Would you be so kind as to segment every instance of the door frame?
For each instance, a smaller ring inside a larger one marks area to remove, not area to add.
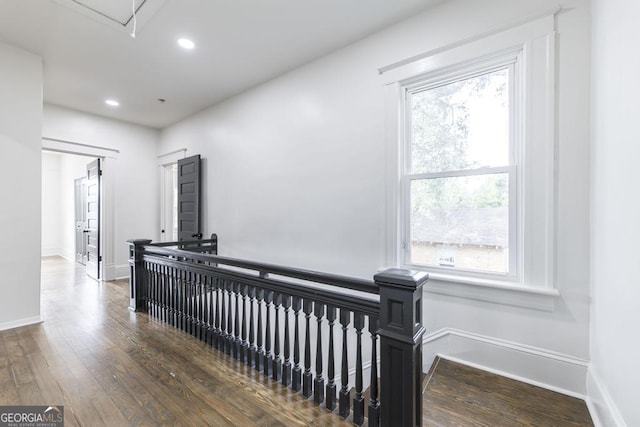
[[[113,182],[112,170],[115,170],[115,166],[120,150],[53,138],[42,137],[42,150],[97,158],[101,159],[102,175],[100,193],[100,251],[102,255],[102,261],[99,265],[99,273],[100,281],[116,280],[115,252],[114,219],[115,186]]]
[[[86,271],[88,276],[94,279],[99,280],[102,276],[103,269],[101,268],[103,260],[101,243],[102,235],[101,216],[102,218],[101,206],[103,197],[102,192],[102,160],[98,158],[93,160],[86,165],[87,175],[87,225],[86,229],[87,233],[87,256]],[[92,189],[96,187],[97,191]]]
[[[157,157],[158,162],[160,189],[160,231],[161,241],[169,241],[167,232],[162,233],[162,230],[168,230],[169,226],[168,222],[169,218],[166,214],[167,204],[166,189],[165,169],[168,165],[177,164],[178,160],[185,159],[187,150],[184,148],[182,149],[176,150]],[[177,216],[177,211],[173,213]]]

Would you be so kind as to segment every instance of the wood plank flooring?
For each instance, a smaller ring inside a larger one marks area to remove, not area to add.
[[[489,427],[534,426],[594,426],[584,401],[497,375],[443,359],[437,358],[428,373],[423,384],[423,425],[434,426],[485,426]]]
[[[0,405],[64,405],[66,426],[147,426],[168,425],[203,426],[347,426],[352,424],[284,388],[196,339],[142,313],[133,313],[128,310],[128,281],[99,283],[86,277],[82,267],[59,258],[42,258],[42,303],[44,323],[0,332]],[[562,403],[567,397],[445,361],[440,359],[425,380],[424,426],[503,426],[534,425],[538,426],[591,425],[583,402],[576,399],[569,405]]]
[[[66,426],[184,425],[189,426],[346,426],[351,424],[275,384],[190,336],[179,331],[142,313],[133,313],[128,310],[128,281],[99,283],[87,278],[82,268],[58,258],[44,258],[43,262],[42,295],[43,323],[26,327],[0,332],[0,404],[64,405]]]

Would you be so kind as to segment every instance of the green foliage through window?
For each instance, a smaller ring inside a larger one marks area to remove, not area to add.
[[[488,264],[501,267],[477,267],[502,272],[508,271],[508,254],[509,231],[509,173],[503,169],[509,166],[510,157],[509,128],[510,124],[509,87],[510,68],[503,68],[488,73],[413,91],[409,99],[410,129],[410,240],[419,245],[447,245],[446,267],[474,268],[472,263],[458,262],[451,248],[464,246],[491,247],[499,261]],[[437,261],[420,261],[412,252],[412,262],[429,264]],[[503,254],[495,248],[504,248]]]

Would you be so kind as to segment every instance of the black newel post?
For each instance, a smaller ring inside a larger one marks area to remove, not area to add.
[[[215,255],[219,254],[218,253],[218,238],[217,234],[213,233],[212,235],[211,233],[211,241],[212,239],[211,245],[210,254]]]
[[[146,239],[136,239],[134,240],[128,240],[129,246],[130,283],[130,302],[129,309],[133,311],[146,311],[145,300],[146,291],[145,287],[143,261],[143,246],[151,243],[153,241]]]
[[[375,283],[380,287],[380,328],[378,332],[380,339],[380,373],[380,420],[381,426],[394,426],[413,427],[422,425],[422,399],[421,390],[422,368],[422,337],[425,331],[422,322],[422,287],[429,277],[426,273],[399,269],[388,269],[374,276]]]

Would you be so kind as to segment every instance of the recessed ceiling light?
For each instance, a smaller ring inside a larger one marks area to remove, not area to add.
[[[108,105],[114,107],[116,107],[120,105],[118,101],[112,99],[108,99],[104,102]]]
[[[181,38],[177,41],[179,45],[185,49],[193,49],[195,46],[194,42],[188,39],[184,38]]]

